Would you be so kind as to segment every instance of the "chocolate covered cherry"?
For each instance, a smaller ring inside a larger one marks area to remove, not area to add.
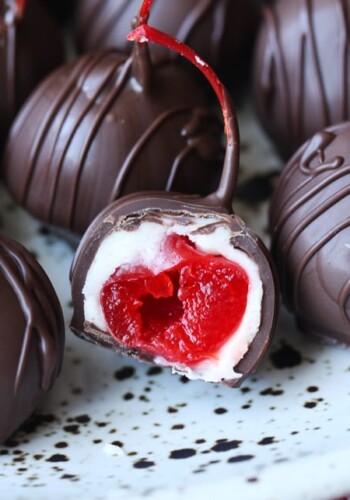
[[[279,273],[283,298],[289,309],[295,314],[299,327],[305,332],[313,334],[329,341],[350,345],[350,274],[349,270],[350,238],[350,154],[349,150],[350,136],[350,123],[346,122],[319,132],[301,147],[285,167],[276,187],[271,206],[271,228],[273,240],[272,250]]]
[[[28,251],[19,244],[3,236],[0,236],[0,353],[0,443],[4,442],[33,412],[39,403],[52,386],[60,370],[63,355],[64,339],[64,325],[62,311],[56,294],[45,272]]]
[[[22,109],[11,130],[5,153],[4,168],[5,180],[14,198],[34,215],[52,225],[77,233],[83,233],[91,222],[106,205],[124,195],[144,190],[172,190],[188,193],[208,194],[214,189],[220,176],[222,152],[221,139],[221,127],[213,113],[206,109],[207,98],[199,85],[185,69],[170,61],[155,65],[150,62],[147,44],[135,44],[131,57],[114,51],[94,52],[58,69],[40,85]]]
[[[256,45],[253,79],[253,90],[258,113],[262,123],[281,155],[287,159],[307,140],[313,135],[324,128],[350,118],[350,95],[349,90],[350,68],[348,55],[350,4],[350,0],[278,0],[264,7],[264,15]]]
[[[240,218],[230,214],[232,195],[236,181],[239,153],[238,129],[230,98],[208,66],[186,46],[147,26],[143,25],[131,35],[133,40],[148,39],[180,51],[207,75],[213,85],[222,104],[228,140],[224,167],[218,189],[206,197],[187,196],[182,194],[142,193],[120,199],[106,208],[91,225],[79,246],[72,268],[71,276],[74,311],[71,327],[76,334],[92,342],[161,366],[170,366],[173,370],[190,378],[236,386],[257,366],[269,344],[275,323],[277,299],[274,278],[267,252],[261,241],[248,229]]]

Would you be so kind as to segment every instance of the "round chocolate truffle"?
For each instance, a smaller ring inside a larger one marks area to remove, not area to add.
[[[64,325],[62,311],[56,294],[45,272],[28,251],[19,244],[3,236],[0,236],[0,325],[0,344],[0,399],[1,403],[0,422],[0,442],[4,442],[33,412],[44,395],[52,386],[60,370],[63,355],[64,341]]]
[[[227,80],[232,78],[236,81],[242,74],[242,67],[246,65],[247,60],[257,26],[258,10],[254,0],[179,0],[173,1],[155,0],[150,15],[150,24],[188,44],[215,69],[221,77]],[[129,53],[131,49],[126,40],[126,36],[131,27],[131,21],[137,13],[140,5],[140,0],[78,0],[76,15],[76,37],[79,50],[83,52],[98,48],[115,48]],[[160,47],[156,47],[151,50],[169,57],[169,53]]]
[[[283,171],[276,188],[271,207],[271,225],[273,241],[272,250],[279,274],[283,298],[289,309],[294,312],[299,326],[302,330],[321,337],[329,341],[350,344],[350,274],[349,269],[350,243],[350,153],[349,149],[350,135],[350,123],[348,122],[324,130],[318,133],[298,150]]]
[[[71,271],[72,293],[74,312],[71,327],[75,334],[93,343],[156,365],[172,367],[172,371],[194,380],[222,383],[231,387],[237,387],[260,363],[271,340],[276,318],[277,298],[274,276],[268,254],[262,242],[245,225],[239,217],[228,214],[224,208],[210,207],[204,199],[188,198],[178,195],[143,193],[118,200],[106,208],[89,227],[77,251]]]
[[[146,45],[135,46],[135,51],[131,57],[112,51],[104,51],[83,56],[78,60],[57,70],[40,85],[22,109],[11,130],[5,153],[5,180],[15,199],[36,216],[53,225],[81,234],[98,213],[109,203],[123,195],[143,190],[173,190],[189,193],[208,194],[217,184],[221,169],[221,124],[206,107],[206,97],[197,83],[183,68],[169,61],[156,65],[150,63]]]
[[[254,93],[258,114],[264,127],[282,156],[288,158],[308,139],[315,133],[324,128],[350,118],[350,94],[348,90],[350,74],[348,51],[350,1],[308,0],[280,0],[264,9],[264,17],[257,41],[253,74],[254,82]]]
[[[57,27],[39,0],[18,1],[14,0],[0,0],[0,118],[0,144],[3,142],[16,113],[30,93],[42,78],[60,64],[63,60],[63,45],[61,35]]]

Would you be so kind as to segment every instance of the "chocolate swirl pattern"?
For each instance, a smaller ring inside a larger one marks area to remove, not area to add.
[[[264,21],[261,28],[256,47],[254,70],[254,93],[259,115],[266,130],[274,141],[277,148],[284,157],[288,157],[306,140],[323,128],[350,118],[350,99],[348,84],[350,68],[349,61],[349,35],[350,1],[346,0],[282,0],[265,8]]]
[[[350,344],[350,273],[349,269],[350,247],[350,161],[348,147],[350,136],[350,123],[346,122],[317,134],[296,153],[282,173],[271,206],[271,225],[273,240],[272,250],[279,272],[282,292],[285,302],[295,314],[301,329],[339,343]]]
[[[25,3],[23,13],[19,9],[15,0],[0,0],[0,124],[0,143],[3,142],[16,113],[29,94],[40,79],[62,62],[63,58],[63,47],[58,30],[38,0],[33,0]]]
[[[217,186],[221,170],[220,163],[222,148],[220,139],[221,127],[212,114],[204,108],[206,98],[191,77],[175,65],[167,63],[152,66],[149,77],[153,85],[141,85],[136,77],[138,63],[145,56],[135,53],[130,57],[111,51],[106,51],[83,56],[78,62],[60,68],[40,86],[19,115],[11,132],[5,155],[5,178],[15,198],[37,216],[50,223],[78,233],[83,232],[95,216],[110,202],[123,195],[142,190],[175,190],[187,193],[208,194]]]
[[[234,76],[235,71],[243,61],[248,49],[251,45],[257,22],[257,8],[252,0],[180,0],[165,2],[161,0],[155,0],[152,9],[149,23],[188,44],[221,74]],[[139,0],[80,0],[77,5],[76,22],[76,36],[79,49],[83,52],[93,49],[114,48],[130,53],[131,48],[126,42],[125,37],[131,27],[131,21],[137,12],[140,4]],[[170,53],[158,47],[152,47],[152,53],[168,57]]]
[[[0,235],[0,288],[1,330],[0,371],[1,382],[0,391],[1,410],[0,415],[0,442],[7,438],[34,410],[44,393],[51,388],[60,370],[63,356],[64,340],[64,325],[62,311],[56,294],[46,274],[28,251],[19,244]]]

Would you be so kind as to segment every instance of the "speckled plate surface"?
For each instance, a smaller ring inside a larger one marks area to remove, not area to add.
[[[277,334],[271,350],[257,373],[236,390],[198,382],[189,382],[166,371],[134,362],[78,340],[67,330],[66,354],[62,374],[50,396],[43,402],[36,415],[0,449],[0,498],[33,499],[61,498],[114,499],[152,498],[157,499],[235,498],[240,499],[333,499],[350,493],[350,351],[345,349],[321,345],[300,335],[296,330],[292,318],[282,310]],[[242,140],[241,185],[237,193],[236,211],[266,239],[267,202],[278,165],[248,109],[240,115]],[[0,198],[3,231],[19,240],[35,253],[55,284],[64,308],[67,326],[72,315],[68,274],[73,252],[71,248],[14,205],[2,188]]]

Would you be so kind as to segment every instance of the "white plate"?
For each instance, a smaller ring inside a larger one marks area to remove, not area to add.
[[[155,499],[199,498],[272,499],[331,499],[350,492],[349,460],[350,456],[350,350],[321,345],[298,334],[291,317],[283,310],[274,345],[256,375],[247,380],[241,389],[235,390],[199,382],[186,382],[164,370],[159,371],[78,340],[67,330],[66,356],[61,377],[35,417],[7,445],[0,448],[0,498],[59,498],[116,499],[150,498]],[[66,243],[42,230],[42,225],[16,207],[2,189],[0,200],[4,231],[34,251],[52,279],[60,296],[68,325],[71,314],[68,274],[73,252]],[[278,163],[247,109],[240,117],[243,146],[241,180],[262,172],[266,173],[278,169]],[[266,238],[266,203],[248,207],[241,203],[235,205],[236,210]]]

